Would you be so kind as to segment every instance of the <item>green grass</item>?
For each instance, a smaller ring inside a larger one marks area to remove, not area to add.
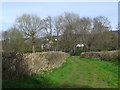
[[[53,70],[48,72],[44,72],[43,74],[39,74],[34,76],[29,77],[29,76],[24,77],[24,78],[12,80],[3,81],[3,88],[64,88],[62,87],[67,88],[65,87],[70,88],[118,88],[118,67],[119,65],[113,62],[103,61],[96,59],[84,58],[80,58],[77,56],[71,56],[67,58],[67,62],[62,65],[62,67]]]

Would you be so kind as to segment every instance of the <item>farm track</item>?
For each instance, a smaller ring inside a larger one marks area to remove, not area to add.
[[[70,73],[68,74],[70,75],[65,77],[67,78],[63,80],[60,84],[60,86],[66,87],[73,88],[85,87],[92,88],[91,86],[94,86],[92,87],[96,86],[96,88],[102,87],[106,87],[106,88],[108,87],[107,82],[105,82],[101,80],[99,80],[99,75],[97,73],[98,70],[97,70],[95,66],[94,66],[88,62],[81,60],[74,59],[72,62],[73,63],[73,67]],[[74,77],[76,78],[73,78]]]

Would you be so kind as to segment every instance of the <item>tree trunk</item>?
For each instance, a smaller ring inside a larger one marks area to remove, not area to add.
[[[32,37],[32,52],[35,53],[35,39],[36,38]]]
[[[35,53],[35,45],[33,43],[32,48],[32,52]]]

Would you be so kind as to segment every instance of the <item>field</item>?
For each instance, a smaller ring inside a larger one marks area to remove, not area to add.
[[[104,61],[97,59],[85,58],[81,58],[77,56],[69,56],[66,61],[61,67],[57,69],[53,69],[52,71],[44,72],[43,74],[39,74],[34,76],[28,77],[30,76],[25,76],[24,78],[12,80],[3,81],[3,88],[118,88],[118,82],[119,84],[118,77],[118,66],[117,62]]]

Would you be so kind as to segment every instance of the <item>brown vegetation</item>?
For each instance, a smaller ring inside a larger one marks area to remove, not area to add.
[[[116,60],[120,59],[119,52],[120,54],[120,51],[102,51],[100,52],[82,52],[80,57],[94,58],[97,58],[103,60]]]
[[[4,51],[3,55],[2,64],[2,68],[3,66],[2,71],[3,79],[9,79],[21,77],[25,75],[32,75],[38,73],[40,73],[42,71],[51,70],[52,68],[56,68],[60,67],[63,62],[65,62],[65,58],[70,55],[66,54],[68,53],[58,52],[51,52],[35,53],[29,53],[31,54],[27,53],[26,54],[18,53],[11,53],[7,52],[6,54]]]

